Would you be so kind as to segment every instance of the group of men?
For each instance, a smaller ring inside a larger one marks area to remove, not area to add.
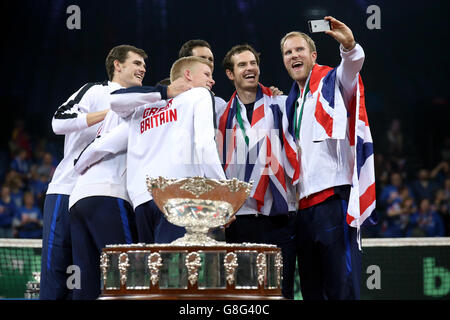
[[[72,95],[55,113],[52,123],[55,134],[65,134],[64,157],[57,169],[47,192],[44,210],[44,227],[40,295],[40,299],[96,299],[100,293],[100,255],[102,248],[109,244],[132,243],[168,243],[183,235],[185,230],[168,222],[153,201],[146,185],[145,178],[162,176],[170,178],[197,176],[219,179],[236,178],[253,183],[251,194],[232,222],[225,230],[225,241],[232,243],[250,242],[275,244],[281,248],[283,259],[282,293],[285,298],[293,299],[295,270],[298,261],[303,299],[358,299],[361,263],[358,236],[359,227],[367,216],[360,219],[347,213],[355,183],[355,147],[352,112],[357,109],[365,111],[359,102],[362,83],[359,76],[365,54],[345,24],[331,17],[324,17],[331,22],[332,30],[325,32],[340,42],[341,64],[334,69],[316,64],[317,52],[313,40],[304,33],[290,32],[281,39],[281,53],[285,67],[294,82],[289,95],[285,96],[275,87],[267,88],[259,82],[260,70],[259,53],[248,44],[231,47],[223,61],[224,72],[236,89],[227,103],[212,93],[214,57],[209,44],[202,40],[192,40],[185,43],[170,71],[170,78],[153,87],[141,86],[146,70],[146,52],[127,44],[113,48],[105,61],[109,81],[102,83],[89,83]],[[68,265],[77,265],[81,271],[81,284],[73,290],[67,289]],[[364,160],[369,164],[374,161],[368,152]]]

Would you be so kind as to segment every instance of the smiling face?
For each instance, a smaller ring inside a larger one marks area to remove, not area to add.
[[[116,59],[114,62],[114,68],[115,68],[113,81],[118,83],[122,86],[126,88],[134,86],[142,86],[142,82],[146,71],[146,66],[144,60],[144,58],[140,55],[129,50],[126,60],[122,63]]]
[[[317,52],[311,50],[307,42],[303,37],[299,36],[293,36],[286,39],[283,45],[282,50],[283,60],[285,67],[292,79],[296,81],[302,89],[305,85],[305,83],[316,61],[317,56]]]
[[[212,71],[210,67],[206,64],[197,62],[197,63],[193,64],[191,68],[190,69],[190,75],[193,87],[207,87],[210,91],[215,83],[215,82],[212,77]]]
[[[237,89],[241,89],[246,90],[253,89],[257,88],[259,80],[260,72],[259,66],[256,58],[254,54],[250,51],[243,51],[243,52],[235,54],[230,58],[233,64],[233,70],[227,69],[226,72],[227,76],[234,84]]]

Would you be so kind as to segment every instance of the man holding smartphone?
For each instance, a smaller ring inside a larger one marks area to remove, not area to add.
[[[341,64],[335,68],[316,64],[317,53],[314,41],[306,34],[299,32],[290,32],[283,37],[280,44],[284,65],[294,83],[286,101],[286,115],[290,126],[286,129],[294,134],[297,148],[296,179],[298,202],[298,209],[295,219],[295,234],[302,295],[305,300],[340,299],[360,299],[361,254],[359,248],[359,228],[372,212],[375,205],[374,183],[368,183],[374,175],[373,166],[373,152],[364,104],[363,88],[359,73],[362,67],[365,55],[360,45],[356,43],[351,30],[343,23],[332,17],[324,17],[331,24],[331,30],[323,31],[340,43]],[[367,142],[361,150],[365,151],[360,158],[354,158],[360,136],[356,139],[355,127],[362,123],[364,134],[361,141]],[[362,193],[366,195],[364,205],[360,197]],[[365,182],[360,182],[364,176]]]
[[[223,66],[228,78],[236,89],[226,106],[218,116],[218,124],[219,134],[217,140],[219,151],[224,163],[224,169],[228,179],[235,178],[245,182],[253,181],[253,186],[248,199],[236,214],[236,221],[224,230],[227,243],[263,243],[274,244],[281,248],[283,259],[283,270],[282,293],[285,298],[294,299],[294,287],[295,257],[291,254],[294,244],[291,237],[293,225],[292,216],[295,212],[295,190],[285,174],[282,154],[283,140],[281,119],[286,96],[274,95],[271,90],[260,83],[260,60],[259,53],[249,44],[232,46],[223,59]]]

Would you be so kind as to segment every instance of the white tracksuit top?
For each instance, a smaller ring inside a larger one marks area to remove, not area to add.
[[[64,157],[59,164],[56,169],[51,182],[48,187],[47,194],[64,194],[69,195],[72,191],[75,185],[78,175],[73,169],[75,159],[86,146],[93,141],[101,124],[99,123],[88,128],[86,117],[88,113],[100,111],[110,108],[109,100],[111,92],[121,88],[119,84],[110,81],[102,83],[90,83],[85,85],[76,92],[62,105],[57,110],[52,120],[52,127],[55,134],[65,134],[64,149]]]
[[[118,134],[122,127],[128,130],[128,125],[127,121],[119,116],[113,111],[109,111],[106,116],[95,140],[82,153],[77,162],[78,166],[83,166],[82,162],[90,161],[91,163],[81,171],[74,188],[69,199],[69,209],[78,201],[84,198],[92,196],[108,196],[123,199],[131,204],[126,187],[126,177],[127,159],[126,149],[113,154],[103,155],[99,157],[95,150],[100,149],[105,149],[105,144],[106,139],[100,139],[105,136],[109,136],[109,140],[112,141],[112,146],[127,144],[127,134]],[[114,129],[120,127],[118,131]]]
[[[127,161],[127,188],[134,208],[151,199],[146,183],[146,178],[162,176],[168,178],[179,178],[195,176],[202,176],[219,179],[225,179],[214,138],[215,134],[213,122],[212,99],[210,92],[204,88],[195,88],[187,91],[171,99],[152,102],[161,99],[161,94],[153,92],[132,92],[133,88],[124,90],[120,93],[111,95],[111,109],[119,112],[125,117],[133,112],[129,123]],[[145,105],[136,106],[144,101],[148,101]]]
[[[300,179],[297,188],[300,200],[313,194],[332,187],[343,185],[349,185],[352,183],[353,161],[354,157],[350,148],[348,136],[348,120],[347,123],[347,133],[345,139],[329,139],[318,142],[313,142],[313,124],[316,120],[314,115],[315,109],[315,102],[320,91],[318,90],[313,94],[307,94],[300,131],[300,137],[297,142],[301,149],[300,170]],[[339,81],[339,85],[343,100],[348,110],[348,102],[355,93],[358,76],[363,64],[365,55],[361,46],[358,44],[350,51],[344,52],[342,46],[340,46],[341,62],[337,69],[336,80]],[[299,106],[303,104],[304,94],[303,92],[298,99]],[[301,112],[297,112],[298,118]]]

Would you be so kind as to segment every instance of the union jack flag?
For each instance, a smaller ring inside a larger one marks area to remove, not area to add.
[[[362,225],[369,218],[368,222],[372,224],[376,223],[376,217],[371,216],[374,211],[376,204],[375,179],[374,162],[373,143],[368,120],[365,103],[364,86],[360,75],[358,79],[356,94],[349,105],[349,135],[350,143],[355,155],[355,159],[353,168],[352,185],[348,207],[347,218],[347,223],[352,226],[357,228]]]
[[[313,124],[313,141],[322,141],[326,139],[343,139],[348,137],[354,158],[348,165],[352,166],[352,182],[346,220],[350,226],[358,228],[369,218],[369,224],[376,224],[376,218],[371,216],[374,211],[376,203],[373,143],[368,121],[365,103],[364,88],[361,76],[359,75],[355,94],[352,98],[347,109],[344,104],[336,78],[336,68],[315,64],[308,81],[311,95],[318,90],[314,116],[316,120]],[[294,82],[286,102],[286,110],[285,117],[292,120],[284,124],[284,131],[294,133],[294,120],[295,102],[298,96],[298,85]],[[294,173],[300,176],[299,168]]]
[[[223,112],[219,117],[217,142],[219,147],[219,154],[222,158],[223,167],[228,179],[234,177],[246,182],[253,181],[253,187],[249,196],[256,201],[258,212],[267,215],[274,215],[285,214],[290,210],[288,193],[293,190],[292,183],[288,180],[285,171],[287,158],[292,157],[296,158],[295,143],[292,136],[283,133],[283,109],[285,105],[285,96],[273,97],[270,89],[259,84],[252,115],[251,124],[247,119],[245,106],[240,102],[235,91]],[[291,175],[294,167],[288,165]]]

